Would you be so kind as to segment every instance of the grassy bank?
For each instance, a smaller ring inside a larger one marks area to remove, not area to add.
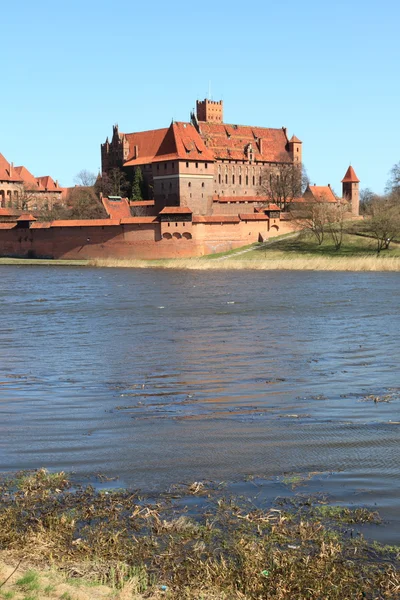
[[[0,265],[17,265],[51,266],[85,266],[90,262],[86,260],[72,260],[50,259],[40,259],[18,258],[0,258]]]
[[[380,523],[379,515],[363,508],[353,509],[328,505],[324,499],[299,497],[288,501],[282,500],[274,507],[257,508],[247,499],[224,495],[224,490],[197,482],[184,489],[177,489],[156,498],[143,497],[137,492],[122,490],[97,492],[91,487],[70,489],[70,483],[64,473],[50,475],[42,469],[35,473],[25,473],[1,483],[0,525],[1,597],[19,600],[38,600],[44,598],[79,600],[103,598],[167,598],[171,600],[260,600],[266,598],[273,600],[319,599],[396,598],[400,591],[399,568],[400,551],[398,547],[384,547],[366,540],[356,532],[357,523]],[[196,500],[198,509],[189,513],[183,502],[190,496]]]

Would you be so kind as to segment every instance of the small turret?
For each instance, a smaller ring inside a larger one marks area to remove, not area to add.
[[[301,163],[302,161],[302,142],[297,137],[293,135],[289,142],[289,151],[291,155],[292,159],[295,164]]]
[[[357,176],[352,166],[350,165],[342,181],[342,196],[347,199],[347,201],[351,203],[351,211],[354,216],[359,216],[359,185],[360,181]]]

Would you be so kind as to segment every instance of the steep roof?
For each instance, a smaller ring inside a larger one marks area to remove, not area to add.
[[[171,125],[164,139],[159,148],[155,157],[154,162],[177,159],[184,160],[213,161],[215,156],[206,147],[202,139],[193,124],[182,122],[174,122]]]
[[[310,199],[319,202],[330,202],[328,203],[338,202],[330,186],[323,186],[309,185],[303,195],[304,200]],[[295,200],[297,203],[298,199]]]
[[[0,181],[15,182],[21,183],[21,179],[16,169],[12,167],[11,162],[10,164],[0,152]]]
[[[294,134],[290,140],[291,143],[302,143],[301,140],[300,141]]]
[[[132,216],[130,208],[129,201],[127,198],[120,198],[117,200],[112,199],[103,197],[102,200],[103,205],[108,215],[112,219],[118,219],[129,218]]]
[[[123,166],[131,166],[151,163],[166,135],[168,128],[162,128],[164,129],[159,129],[133,133],[124,134],[129,144],[129,154]],[[135,154],[135,145],[138,151],[137,157]]]
[[[206,145],[213,153],[215,159],[248,160],[247,151],[250,143],[253,150],[253,160],[257,162],[291,162],[291,157],[287,147],[288,141],[285,128],[279,129],[226,124],[220,124],[205,122],[199,123],[201,136]]]
[[[357,183],[360,181],[357,176],[352,166],[350,165],[343,179],[342,178],[342,183],[347,182],[353,183]]]

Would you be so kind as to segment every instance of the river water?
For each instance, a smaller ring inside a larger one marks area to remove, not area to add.
[[[1,272],[0,301],[2,321],[0,332],[0,472],[41,467],[84,475],[99,472],[119,478],[119,484],[150,490],[162,490],[174,483],[204,480],[240,482],[255,474],[269,494],[325,491],[336,502],[377,508],[390,525],[378,538],[400,543],[399,442],[400,427],[399,322],[400,275],[396,273],[347,273],[130,270],[57,267],[3,266]],[[303,478],[303,486],[293,492],[285,483],[285,475]]]

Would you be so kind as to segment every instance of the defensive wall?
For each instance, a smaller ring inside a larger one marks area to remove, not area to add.
[[[164,221],[158,216],[131,217],[123,219],[112,219],[38,222],[30,215],[22,215],[17,221],[0,223],[0,257],[30,257],[64,259],[82,259],[105,258],[129,259],[185,258],[225,251],[291,231],[293,227],[291,223],[268,217],[268,215],[250,213],[238,215],[217,215],[213,216],[189,215],[182,220],[182,216],[174,215],[167,215]]]

